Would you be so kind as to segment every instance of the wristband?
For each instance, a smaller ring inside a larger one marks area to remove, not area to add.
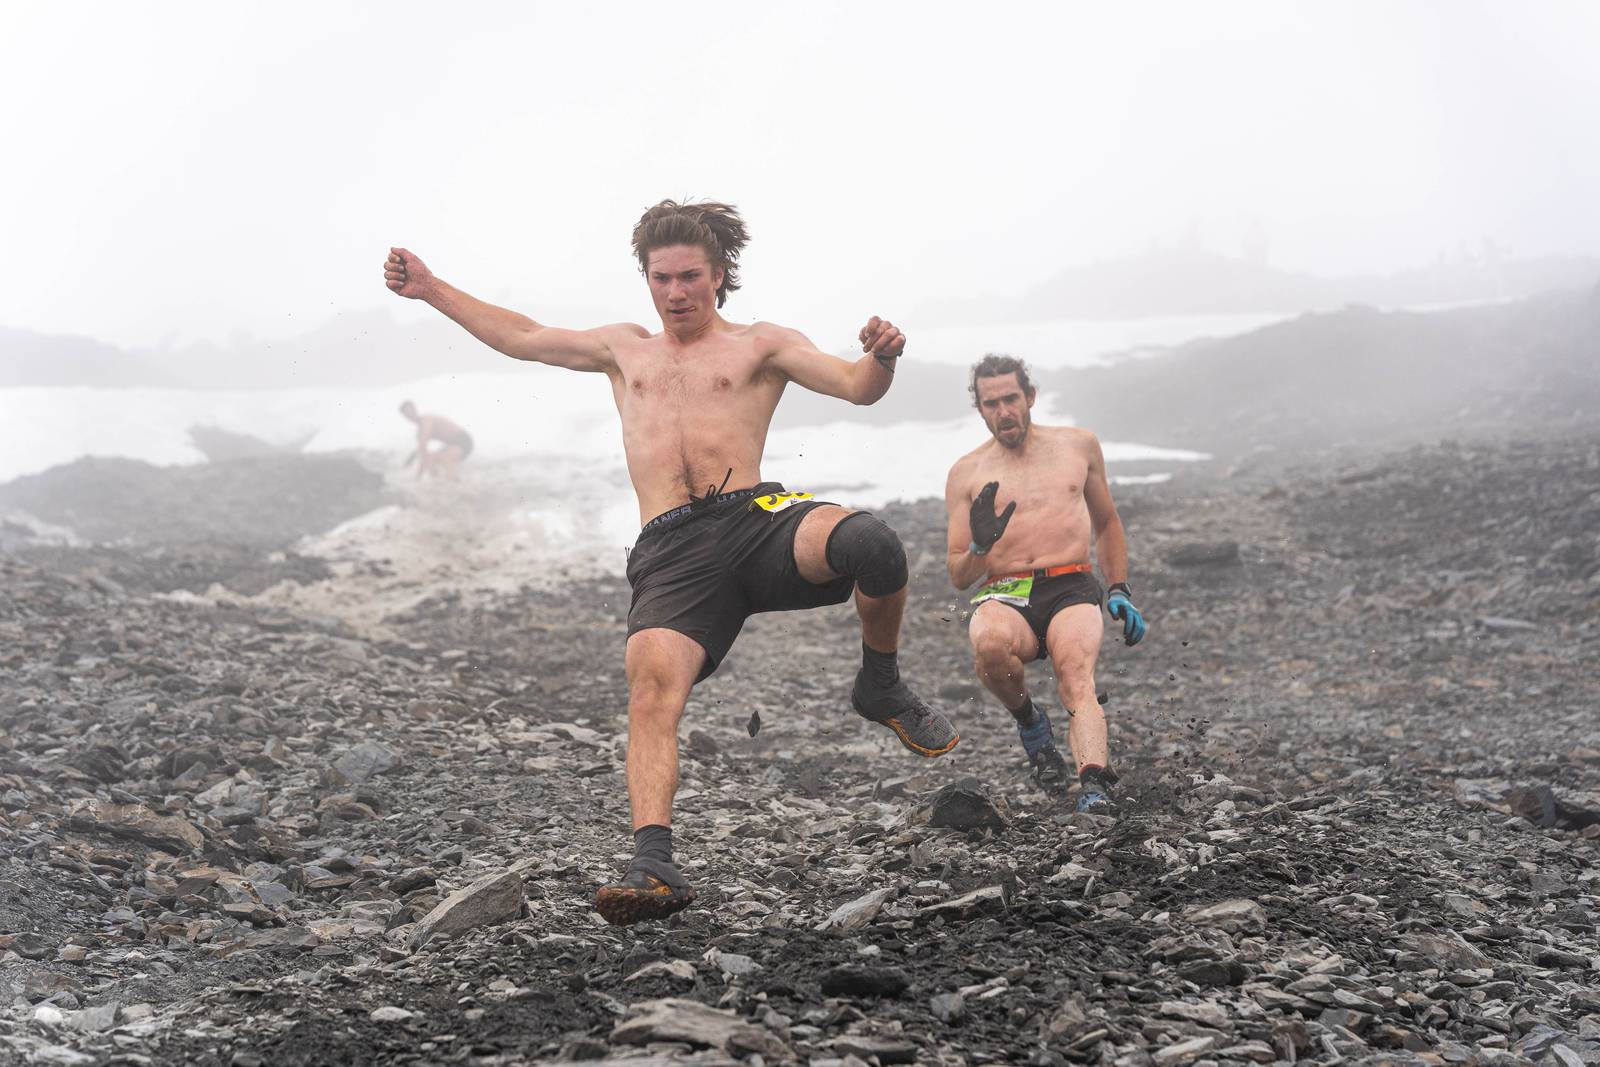
[[[1132,597],[1131,589],[1126,582],[1117,582],[1109,586],[1106,591],[1106,598],[1108,602],[1112,595],[1119,592],[1131,602],[1133,598]]]

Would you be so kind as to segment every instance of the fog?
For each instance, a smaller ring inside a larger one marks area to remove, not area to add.
[[[1600,219],[1589,207],[1599,170],[1599,9],[1587,4],[1061,5],[692,5],[367,5],[191,4],[132,7],[8,4],[0,50],[2,197],[8,208],[0,270],[0,325],[139,347],[299,335],[342,313],[389,307],[409,322],[432,312],[396,301],[381,285],[378,266],[390,244],[408,245],[449,281],[547,320],[572,325],[651,316],[626,240],[641,210],[664,196],[707,196],[738,203],[754,231],[732,317],[790,322],[826,345],[846,342],[870,313],[910,318],[959,302],[1011,297],[1069,267],[1189,247],[1318,275],[1382,273],[1465,255],[1527,258],[1600,254]]]
[[[0,1],[0,1064],[726,1063],[1600,1064],[1600,671],[1600,3],[1035,3],[57,3]],[[625,351],[616,378],[505,358],[430,308],[387,291],[380,264],[400,244],[460,289],[562,327],[657,321],[628,244],[639,214],[665,197],[733,201],[753,234],[726,317],[790,325],[884,379],[856,338],[868,315],[891,317],[909,338],[886,396],[860,406],[790,384],[768,428],[758,420],[781,377],[650,363]],[[1030,429],[996,446],[969,393],[973,360],[993,350],[1028,360]]]

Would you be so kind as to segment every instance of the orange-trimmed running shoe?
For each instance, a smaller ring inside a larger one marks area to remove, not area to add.
[[[852,704],[858,715],[891,729],[907,749],[923,757],[932,758],[944,755],[956,746],[960,738],[952,723],[939,711],[926,703],[900,679],[885,690],[869,686],[863,671],[858,673],[852,692]]]
[[[696,897],[695,891],[684,876],[669,862],[637,857],[630,861],[627,871],[620,881],[602,886],[596,894],[595,907],[602,917],[611,925],[629,925],[637,922],[666,918],[692,904]]]

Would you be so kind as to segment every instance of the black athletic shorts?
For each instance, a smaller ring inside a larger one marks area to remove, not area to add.
[[[1026,604],[1017,604],[1010,600],[994,599],[1022,615],[1037,638],[1038,650],[1035,659],[1046,659],[1049,654],[1046,642],[1048,628],[1054,616],[1067,607],[1079,604],[1101,604],[1104,590],[1091,572],[1083,571],[1044,578],[1035,578]]]
[[[458,434],[454,434],[447,437],[437,437],[433,439],[438,441],[441,447],[438,451],[442,451],[446,448],[456,447],[461,449],[463,460],[472,454],[474,443],[472,437],[466,431],[462,431]]]
[[[802,578],[794,561],[794,538],[803,515],[827,502],[809,500],[786,501],[782,485],[766,482],[749,489],[722,494],[709,501],[675,509],[648,522],[629,554],[626,574],[633,591],[628,618],[628,635],[650,628],[667,628],[684,634],[703,646],[707,658],[696,681],[704,680],[718,668],[750,614],[841,604],[850,597],[855,583],[847,575],[819,585]],[[762,500],[777,505],[779,510],[763,510]]]

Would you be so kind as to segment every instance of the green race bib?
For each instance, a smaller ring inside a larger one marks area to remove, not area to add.
[[[988,600],[995,600],[1021,607],[1028,606],[1034,579],[1031,575],[1023,578],[1003,578],[992,582],[980,588],[970,602],[976,605]]]

